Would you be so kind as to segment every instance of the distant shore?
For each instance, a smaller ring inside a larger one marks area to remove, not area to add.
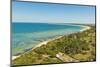
[[[44,45],[45,45],[49,42],[60,38],[64,36],[62,35],[63,36],[59,36],[55,38],[47,40],[48,41],[44,41],[37,45],[33,48],[32,49],[32,50],[36,49],[36,48],[41,46]],[[80,32],[82,32],[86,30],[88,30],[92,27],[82,25],[83,29],[80,30]],[[21,56],[22,55],[18,55],[16,56],[12,56],[12,60],[13,60]]]
[[[84,28],[79,31],[82,32],[86,30],[88,30],[92,27],[86,26],[81,26]]]

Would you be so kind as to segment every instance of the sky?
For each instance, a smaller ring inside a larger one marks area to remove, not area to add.
[[[12,22],[23,23],[21,22],[26,23],[30,22],[32,23],[36,22],[43,23],[75,23],[94,24],[95,22],[95,6],[87,6],[77,5],[65,4],[67,5],[61,4],[52,4],[44,3],[28,2],[13,1],[12,4]]]

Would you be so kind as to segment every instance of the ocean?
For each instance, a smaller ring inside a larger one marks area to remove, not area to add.
[[[82,26],[76,25],[67,24],[55,23],[56,24],[52,23],[54,24],[48,23],[28,23],[30,22],[24,23],[19,22],[21,23],[18,22],[18,23],[13,22],[12,25],[12,55],[15,55],[25,52],[25,50],[32,48],[35,48],[33,47],[44,41],[57,37],[63,35],[67,35],[72,33],[79,32],[82,28]]]

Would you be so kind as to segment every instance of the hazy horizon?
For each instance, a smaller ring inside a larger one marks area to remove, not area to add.
[[[15,23],[44,23],[53,24],[57,23],[58,24],[96,24],[94,23],[66,23],[62,22],[64,23],[60,22],[59,23],[55,22],[12,22]]]

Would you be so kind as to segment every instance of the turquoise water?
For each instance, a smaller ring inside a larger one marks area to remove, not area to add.
[[[24,52],[25,50],[33,47],[40,43],[49,39],[51,39],[57,37],[61,35],[67,35],[72,33],[79,32],[82,28],[83,27],[74,25],[60,24],[55,24],[41,23],[12,23],[12,55],[16,55],[16,54]]]

